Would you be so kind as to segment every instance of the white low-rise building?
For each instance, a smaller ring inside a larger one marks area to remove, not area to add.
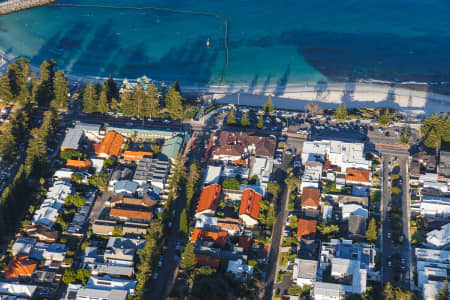
[[[345,172],[347,168],[364,169],[370,169],[371,165],[371,161],[365,158],[364,147],[364,143],[348,143],[340,141],[331,140],[323,140],[321,141],[306,141],[304,144],[301,156],[303,163],[310,161],[325,161],[327,158],[332,164],[340,167],[342,172]]]
[[[450,223],[447,224],[442,226],[440,230],[437,230],[437,229],[427,233],[426,236],[426,240],[427,244],[431,246],[431,247],[440,248],[446,247],[450,242]]]
[[[209,165],[207,169],[205,178],[204,183],[205,186],[219,183],[222,170],[222,167],[220,166],[215,166]]]
[[[420,248],[416,248],[415,253],[417,265],[416,268],[418,276],[418,287],[422,289],[423,297],[428,300],[434,299],[439,291],[440,287],[440,283],[450,279],[450,277],[447,273],[447,270],[450,269],[450,251]]]
[[[294,262],[293,269],[293,274],[292,279],[298,286],[302,287],[306,285],[311,286],[317,279],[318,261],[314,260],[308,260],[296,258]]]
[[[85,286],[87,288],[102,290],[106,291],[115,290],[121,290],[126,291],[130,295],[134,295],[136,287],[137,281],[135,280],[131,280],[116,278],[112,278],[107,275],[101,277],[95,276],[91,276]]]
[[[322,175],[323,167],[322,163],[313,161],[308,161],[305,165],[305,169],[302,177],[300,190],[303,190],[303,188],[315,188],[315,189],[319,188],[319,183],[321,179]]]
[[[15,297],[17,297],[17,299],[25,299],[23,298],[30,299],[34,295],[38,287],[34,285],[25,284],[17,282],[0,282],[0,299],[6,299],[10,300],[15,298],[3,298],[2,294],[3,295],[7,295]]]
[[[351,214],[352,215],[358,215],[364,217],[366,220],[368,217],[368,210],[361,205],[359,204],[349,203],[351,204],[344,204],[342,207],[342,219],[347,221]]]
[[[242,259],[237,259],[235,260],[229,260],[227,270],[227,272],[230,272],[239,278],[245,278],[253,275],[253,267],[243,263]]]
[[[446,218],[450,217],[450,198],[445,197],[433,196],[426,195],[425,197],[424,195],[420,204],[420,211],[422,216],[429,217],[437,217]]]
[[[250,171],[250,178],[254,176],[257,176],[260,181],[263,182],[269,182],[271,174],[273,169],[274,161],[272,158],[256,157],[253,160],[253,165]]]
[[[31,250],[34,246],[36,242],[36,238],[18,237],[13,245],[11,249],[11,253],[14,255],[20,254],[27,255],[29,254]]]

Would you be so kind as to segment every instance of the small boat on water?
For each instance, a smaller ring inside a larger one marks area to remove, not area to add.
[[[210,46],[210,40],[209,37],[206,43],[207,48],[211,47]]]

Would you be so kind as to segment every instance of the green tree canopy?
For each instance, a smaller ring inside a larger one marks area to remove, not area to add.
[[[240,123],[242,127],[246,127],[250,126],[250,120],[249,120],[247,112],[244,112],[241,118]]]
[[[170,113],[172,118],[175,119],[179,119],[183,117],[183,112],[184,110],[183,105],[183,101],[178,82],[175,82],[169,89],[165,96],[165,102],[166,108]]]
[[[383,124],[381,125],[386,125],[392,122],[393,121],[389,108],[387,108],[384,110],[384,114],[378,119],[378,123]]]
[[[338,120],[345,120],[347,118],[348,114],[347,108],[345,103],[341,105],[336,109],[335,114],[335,118]]]
[[[194,269],[195,265],[195,259],[194,248],[194,244],[190,243],[188,243],[185,247],[185,248],[182,255],[181,263],[181,267],[188,273]]]
[[[263,109],[265,113],[269,113],[270,114],[272,113],[274,109],[273,106],[272,97],[273,96],[269,95],[267,101],[263,106]]]
[[[258,119],[257,128],[260,129],[264,126],[264,121],[262,116],[261,115]]]
[[[181,213],[180,217],[179,232],[182,239],[183,239],[187,238],[189,229],[188,228],[188,222],[186,208],[184,208]]]
[[[222,187],[223,189],[238,190],[240,189],[240,185],[239,181],[235,178],[227,178],[223,180]]]
[[[86,200],[86,198],[80,195],[70,195],[64,199],[66,205],[72,205],[78,208],[80,208],[85,204]]]
[[[367,240],[371,243],[375,243],[377,240],[378,239],[376,222],[374,218],[371,218],[370,222],[369,223],[368,228],[366,232],[366,236]]]
[[[84,112],[88,113],[92,113],[97,111],[98,102],[98,98],[97,91],[93,84],[89,83],[84,90],[83,97],[83,108]]]
[[[65,108],[68,106],[69,96],[68,80],[67,79],[64,75],[63,71],[58,70],[55,74],[53,82],[54,92],[53,91],[54,97],[52,101],[52,106],[55,108]]]
[[[435,300],[447,300],[449,299],[448,286],[448,282],[446,281],[444,281],[444,283],[439,291],[438,295],[436,296]]]
[[[236,113],[234,109],[233,109],[229,111],[226,121],[227,125],[233,125],[237,124]]]

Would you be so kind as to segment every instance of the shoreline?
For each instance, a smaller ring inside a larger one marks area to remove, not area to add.
[[[240,105],[253,106],[262,106],[267,100],[268,95],[272,95],[274,106],[279,109],[304,110],[304,106],[310,102],[317,102],[321,108],[336,108],[340,105],[345,103],[347,108],[376,107],[387,107],[398,110],[412,116],[421,116],[435,113],[450,112],[450,95],[427,91],[427,83],[412,82],[394,83],[379,80],[361,81],[354,82],[292,83],[284,85],[258,85],[254,86],[244,85],[180,85],[183,94],[195,97],[199,97],[207,101],[225,104],[238,104],[238,97]],[[71,85],[103,82],[106,77],[77,75],[64,71]],[[0,54],[5,59],[0,66],[0,71],[5,72],[9,64],[15,61],[16,57],[0,48]],[[39,74],[39,66],[30,65],[30,70]],[[114,78],[118,83],[122,80],[118,78]],[[424,88],[414,88],[410,86],[419,86]],[[154,80],[159,85],[162,81]],[[128,79],[132,82],[137,79]]]

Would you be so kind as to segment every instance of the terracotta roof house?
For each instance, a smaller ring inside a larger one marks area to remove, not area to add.
[[[18,255],[13,257],[13,258],[9,263],[3,274],[3,276],[7,279],[17,279],[23,277],[31,277],[38,264],[38,262],[34,260],[29,259],[28,256],[22,256]]]
[[[227,237],[227,233],[226,231],[214,230],[208,230],[196,228],[193,231],[191,238],[191,242],[212,242],[216,246],[222,247],[225,246]]]
[[[317,222],[316,220],[312,220],[304,219],[299,218],[298,221],[297,234],[297,238],[300,239],[304,238],[309,239],[313,239],[315,238]]]
[[[111,208],[110,211],[110,217],[124,221],[131,221],[148,223],[151,221],[153,214],[151,211],[142,209],[122,208]]]
[[[217,221],[217,227],[224,231],[227,231],[229,235],[235,235],[241,232],[241,226],[242,222],[240,219],[230,218],[218,218]]]
[[[316,210],[319,208],[320,196],[320,191],[319,189],[311,188],[303,188],[302,192],[301,201],[301,205],[302,209],[307,210]]]
[[[346,184],[368,185],[372,184],[371,183],[370,176],[370,171],[368,170],[355,169],[351,168],[347,168],[346,173]]]
[[[217,258],[212,257],[208,255],[202,254],[196,254],[195,257],[195,262],[197,265],[208,266],[216,268],[218,268],[220,264],[220,260]]]
[[[252,189],[245,189],[242,195],[240,207],[239,212],[239,217],[247,227],[252,227],[258,224],[258,220],[260,211],[260,206],[262,199],[262,195],[256,192]]]
[[[236,161],[241,160],[243,154],[248,153],[266,157],[273,158],[276,147],[276,140],[271,137],[254,136],[246,132],[236,132],[220,131],[215,138],[215,145],[212,151],[212,159],[215,160]]]
[[[124,141],[124,137],[121,135],[115,132],[111,131],[109,131],[106,135],[102,142],[99,150],[98,151],[98,156],[101,157],[107,158],[112,157],[119,157],[120,152],[122,145]]]
[[[125,197],[124,193],[122,193],[117,195],[113,195],[111,198],[111,207],[113,208],[117,206],[125,205],[130,206],[145,207],[150,208],[156,205],[157,201],[153,199],[146,195],[141,199],[139,198],[135,198]]]
[[[87,159],[83,159],[85,160],[68,160],[66,164],[66,167],[69,168],[83,170],[87,170],[90,168],[91,164],[91,162]]]
[[[59,236],[59,232],[57,231],[53,231],[48,227],[42,224],[34,224],[36,225],[31,225],[25,228],[25,232],[29,237],[36,238],[40,241],[42,242],[53,243],[57,240]]]
[[[221,192],[221,186],[218,184],[214,184],[204,187],[201,193],[196,212],[195,216],[198,217],[202,214],[207,214],[214,215],[218,205],[218,204]]]
[[[149,223],[153,215],[153,208],[158,202],[145,195],[143,199],[125,197],[123,193],[118,195],[114,195],[111,199],[110,217],[124,221],[131,221]]]
[[[154,154],[150,151],[135,151],[126,150],[123,154],[123,159],[129,161],[138,161],[144,157],[152,157],[153,155]]]

